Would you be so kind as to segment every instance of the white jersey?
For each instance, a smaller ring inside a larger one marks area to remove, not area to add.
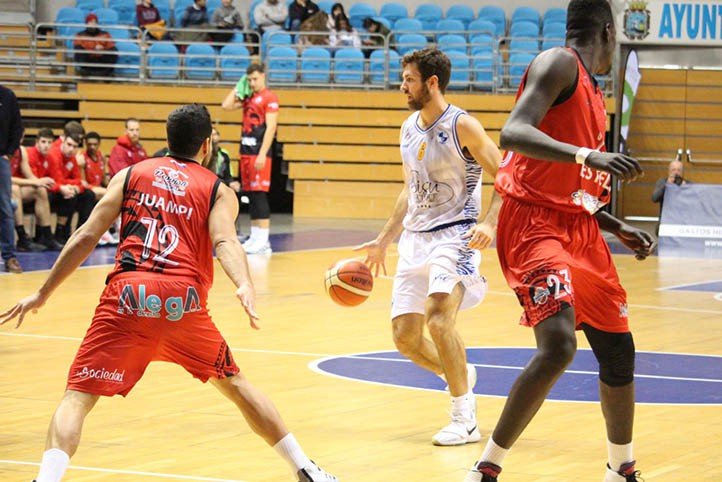
[[[464,155],[457,136],[456,125],[458,117],[467,113],[461,109],[450,104],[435,122],[425,130],[419,127],[420,112],[411,113],[402,126],[400,149],[408,184],[408,210],[402,224],[406,230],[417,232],[431,231],[440,226],[466,221],[475,222],[479,215],[481,200],[481,167],[475,160]]]

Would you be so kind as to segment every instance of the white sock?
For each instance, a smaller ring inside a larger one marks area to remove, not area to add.
[[[259,235],[259,230],[262,229],[256,226],[251,226],[251,230],[250,239],[254,241],[258,239]]]
[[[506,449],[500,446],[495,443],[492,437],[490,437],[479,461],[484,461],[489,462],[501,467],[503,461],[510,449]]]
[[[41,463],[39,473],[36,479],[37,482],[60,482],[69,464],[70,458],[65,452],[59,449],[53,448],[44,452]]]
[[[453,411],[462,413],[466,416],[471,416],[472,414],[471,410],[471,406],[468,394],[457,397],[451,397],[452,403]]]
[[[270,230],[266,228],[257,228],[257,240],[265,244],[265,243],[269,241],[269,232]]]
[[[614,444],[608,441],[607,440],[608,454],[608,462],[613,471],[618,471],[622,464],[633,461],[633,444],[632,442],[622,445]]]
[[[280,456],[291,466],[294,475],[302,468],[312,465],[312,463],[306,455],[296,440],[292,433],[289,433],[273,446],[273,447]]]

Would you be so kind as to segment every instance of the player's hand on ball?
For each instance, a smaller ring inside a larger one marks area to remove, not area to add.
[[[614,175],[625,181],[633,181],[644,176],[643,170],[638,161],[635,159],[620,153],[612,153],[593,151],[591,152],[584,163],[588,166]]]
[[[378,277],[380,267],[382,270],[385,276],[387,273],[385,265],[386,247],[376,240],[372,240],[352,249],[355,251],[359,251],[366,250],[366,257],[363,262],[368,266],[371,272],[374,273],[374,277]]]
[[[254,329],[258,330],[260,327],[256,322],[260,319],[255,310],[255,291],[253,287],[250,283],[244,283],[236,290],[236,296],[240,301],[245,311],[249,318],[250,326]]]
[[[470,228],[467,232],[462,235],[462,239],[468,239],[468,247],[472,249],[481,250],[485,249],[491,245],[495,235],[496,228],[488,223],[478,223]]]

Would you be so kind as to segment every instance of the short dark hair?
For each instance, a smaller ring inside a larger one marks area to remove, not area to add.
[[[368,30],[368,29],[371,25],[375,25],[380,28],[380,22],[375,21],[374,19],[370,17],[366,17],[363,21],[363,28]]]
[[[187,158],[194,158],[198,153],[204,141],[211,136],[211,117],[209,112],[205,105],[193,103],[181,106],[169,114],[166,125],[168,146],[171,154]]]
[[[411,52],[405,55],[402,61],[402,68],[410,64],[416,64],[419,71],[424,82],[434,75],[438,77],[439,89],[444,94],[450,80],[451,70],[451,63],[449,57],[443,52],[435,48],[427,48]]]
[[[40,129],[39,129],[36,137],[37,139],[42,138],[55,140],[55,136],[51,128],[42,128]]]
[[[258,73],[264,74],[265,73],[265,69],[263,65],[259,63],[252,63],[247,67],[246,71],[246,75],[250,75],[255,72],[260,72]]]
[[[73,132],[65,135],[65,139],[71,139],[76,142],[79,146],[82,144],[83,140],[83,136],[76,132]]]
[[[68,136],[75,135],[81,137],[85,135],[85,130],[80,122],[74,121],[68,121],[64,126],[64,136]]]
[[[93,131],[91,131],[85,135],[85,140],[92,139],[96,139],[99,143],[101,139],[101,137],[97,132]]]
[[[571,0],[567,8],[567,21],[566,25],[567,35],[567,39],[574,39],[583,45],[591,43],[594,39],[594,37],[604,30],[606,24],[614,24],[614,18],[609,0]]]
[[[125,126],[127,129],[129,121],[130,122],[135,122],[140,123],[140,121],[138,118],[132,117],[130,117],[125,120]]]

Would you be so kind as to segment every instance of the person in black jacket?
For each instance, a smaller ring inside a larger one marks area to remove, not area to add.
[[[300,25],[307,19],[319,11],[318,5],[311,0],[294,0],[294,2],[290,4],[289,9],[290,31],[297,31],[300,29]]]
[[[10,159],[15,151],[19,148],[23,133],[22,121],[19,106],[14,91],[0,85],[0,246],[5,271],[15,273],[22,273],[22,268],[15,255],[14,211],[11,202],[12,194],[11,171]]]

